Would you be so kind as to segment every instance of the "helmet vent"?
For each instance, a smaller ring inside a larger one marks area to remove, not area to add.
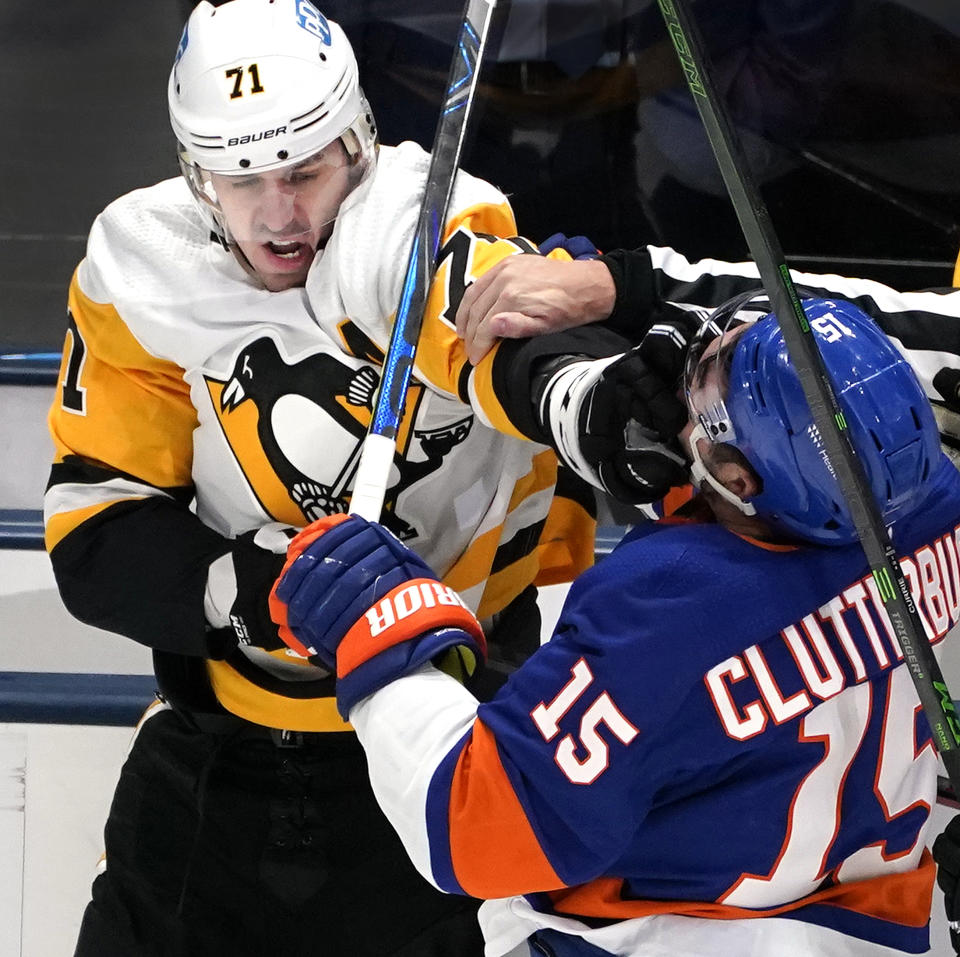
[[[192,147],[205,150],[216,149],[221,150],[225,149],[223,142],[223,137],[218,135],[208,135],[190,132],[190,143]]]
[[[325,110],[309,121],[299,126],[293,128],[293,132],[296,133],[308,128],[324,119],[329,114],[329,110]]]
[[[294,125],[310,117],[309,121],[293,127],[293,132],[298,132],[321,120],[329,114],[332,108],[327,102],[337,105],[345,98],[350,82],[344,83],[345,80],[349,81],[349,69],[345,68],[338,80],[330,98],[321,102],[309,110],[291,118],[290,123]],[[313,115],[321,111],[318,116]]]
[[[760,377],[758,373],[760,345],[759,340],[750,344],[750,353],[747,362],[747,367],[751,373],[750,393],[752,398],[755,409],[760,410],[765,409],[767,405]]]

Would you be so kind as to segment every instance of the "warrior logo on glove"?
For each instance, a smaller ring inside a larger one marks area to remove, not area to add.
[[[285,566],[270,594],[270,611],[282,640],[297,653],[328,668],[336,668],[338,709],[345,718],[354,703],[391,681],[413,671],[452,648],[466,651],[468,672],[485,653],[485,641],[480,624],[455,591],[440,582],[426,563],[383,527],[358,517],[339,514],[317,521],[298,534],[289,547]]]

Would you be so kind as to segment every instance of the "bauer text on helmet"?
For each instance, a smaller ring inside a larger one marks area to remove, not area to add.
[[[360,87],[355,56],[343,31],[306,0],[233,0],[216,7],[204,0],[193,11],[183,31],[168,84],[168,103],[183,173],[201,209],[217,236],[266,287],[274,291],[302,285],[314,256],[324,249],[344,200],[375,166],[376,136],[371,112]]]

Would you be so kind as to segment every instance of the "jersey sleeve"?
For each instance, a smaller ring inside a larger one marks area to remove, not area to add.
[[[191,654],[211,654],[202,604],[208,565],[213,558],[229,549],[228,541],[202,524],[188,508],[192,498],[192,435],[198,421],[181,369],[171,362],[151,355],[134,337],[113,303],[92,298],[83,287],[105,288],[94,262],[87,258],[73,276],[69,294],[69,322],[57,390],[48,420],[56,452],[44,501],[46,543],[62,596],[69,610],[80,620],[133,638],[152,647]]]
[[[464,689],[431,668],[393,683],[359,704],[349,716],[367,752],[372,781],[379,800],[421,872],[442,890],[489,898],[556,890],[595,879],[616,861],[641,824],[656,793],[675,770],[659,738],[664,717],[680,705],[651,668],[640,668],[638,630],[618,635],[612,625],[626,614],[633,621],[655,621],[656,586],[623,606],[623,582],[616,577],[599,580],[593,568],[574,585],[554,637],[536,652],[489,703],[479,705]],[[597,612],[614,604],[619,614]]]
[[[512,212],[505,199],[495,203],[494,196],[459,209],[448,222],[444,241],[438,259],[438,268],[428,296],[415,364],[416,375],[426,384],[469,405],[485,424],[514,437],[530,438],[530,433],[518,424],[513,397],[502,389],[503,380],[497,370],[504,362],[497,362],[498,346],[473,367],[467,359],[463,341],[458,337],[455,326],[456,312],[467,286],[507,256],[538,253],[535,244],[518,235]],[[559,248],[548,253],[548,258],[569,260],[569,254]]]
[[[667,317],[676,310],[695,311],[703,316],[739,294],[763,288],[756,265],[751,262],[732,263],[708,258],[693,262],[671,248],[648,246],[636,250],[618,251],[602,257],[611,272],[617,288],[616,307],[608,322],[628,337],[650,322],[650,310]],[[940,401],[944,398],[932,382],[941,368],[960,369],[960,289],[939,289],[901,292],[874,280],[791,270],[791,276],[802,295],[824,298],[841,298],[863,309],[889,335],[913,367],[931,400]]]
[[[382,148],[375,177],[349,198],[347,211],[341,214],[329,246],[306,280],[307,293],[318,314],[327,312],[332,303],[345,317],[335,331],[346,351],[379,362],[388,348],[405,280],[406,267],[417,227],[419,204],[430,156],[414,144]],[[513,437],[529,437],[517,426],[506,398],[499,392],[492,354],[473,368],[455,328],[455,314],[467,286],[507,256],[538,253],[536,245],[520,235],[507,197],[492,185],[461,170],[457,176],[441,238],[435,275],[427,294],[412,372],[418,380],[432,390],[468,405],[483,423]],[[569,260],[569,253],[559,248],[548,253],[550,259]]]

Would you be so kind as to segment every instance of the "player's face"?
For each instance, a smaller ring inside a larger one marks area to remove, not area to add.
[[[746,324],[723,331],[722,335],[716,337],[706,345],[694,369],[686,374],[686,392],[691,423],[688,431],[699,422],[706,424],[707,420],[726,417],[724,402],[728,384],[728,371],[736,340],[746,329]],[[722,434],[712,434],[716,441],[722,441]],[[708,442],[705,438],[700,443]],[[703,449],[704,454],[709,450]]]
[[[762,538],[766,526],[741,509],[743,501],[760,491],[753,471],[737,448],[724,441],[724,434],[734,438],[724,402],[728,386],[729,363],[732,358],[735,341],[748,326],[744,325],[727,331],[707,345],[696,367],[688,377],[687,390],[690,419],[681,437],[694,464],[693,475],[697,479],[699,465],[699,488],[718,520],[732,530]]]
[[[339,207],[356,183],[346,151],[338,140],[312,156],[284,168],[248,175],[210,174],[218,202],[232,237],[268,290],[278,291],[304,285],[309,268],[318,250],[323,248],[330,236]]]

